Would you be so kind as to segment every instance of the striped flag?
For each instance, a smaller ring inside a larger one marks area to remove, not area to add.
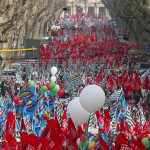
[[[105,76],[103,80],[99,83],[99,86],[103,88],[106,82],[106,77],[108,76]]]
[[[145,124],[146,120],[146,119],[143,112],[143,108],[140,106],[139,110],[140,114],[140,121],[142,124],[143,126]]]
[[[68,77],[67,83],[68,81],[68,86],[78,86],[82,84],[83,84],[83,82],[82,75],[79,74],[73,77],[69,78]]]
[[[135,123],[132,117],[131,112],[131,106],[128,106],[127,111],[125,116],[126,118],[126,122],[127,120],[128,124],[131,129],[132,131],[135,126]]]
[[[113,105],[112,103],[110,109],[110,114],[111,118],[113,118],[116,112],[116,110],[118,106],[118,101],[117,99],[114,103],[113,101]]]
[[[70,57],[68,64],[68,68],[69,70],[73,70],[74,64],[72,59]]]
[[[116,90],[109,98],[108,102],[111,103],[109,102],[114,102],[115,101],[121,96],[122,90]]]
[[[71,91],[71,99],[73,99],[79,96],[79,94],[75,91]]]
[[[96,69],[97,64],[96,63],[92,63],[91,66],[91,70],[94,72]]]
[[[57,104],[55,111],[57,116],[57,119],[60,125],[61,125],[62,119],[61,115],[63,111],[63,109],[61,105],[62,104]]]
[[[32,66],[31,65],[27,65],[26,68],[26,74],[27,78],[31,79],[29,78],[31,78],[32,70]]]
[[[89,127],[93,127],[94,126],[95,127],[96,126],[96,122],[95,117],[96,119],[95,113],[93,113],[90,115],[89,122]]]
[[[111,122],[110,125],[110,129],[109,130],[113,133],[117,132],[116,131],[117,122],[115,117],[114,117]]]

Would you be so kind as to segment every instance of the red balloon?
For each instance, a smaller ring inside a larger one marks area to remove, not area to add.
[[[65,90],[59,89],[58,92],[58,96],[61,97],[63,96],[65,92],[63,91]]]
[[[46,84],[47,89],[50,90],[50,83],[48,81]]]
[[[14,103],[17,104],[19,103],[20,99],[20,97],[18,96],[14,96],[13,99]]]

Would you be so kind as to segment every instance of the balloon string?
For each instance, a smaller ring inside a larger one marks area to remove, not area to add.
[[[84,142],[86,142],[84,140],[88,133],[88,130],[90,121],[90,117],[89,117],[87,126],[85,131],[82,137],[80,145],[78,148],[78,150],[80,150],[80,147],[82,147]],[[87,138],[86,137],[86,139],[87,139]]]

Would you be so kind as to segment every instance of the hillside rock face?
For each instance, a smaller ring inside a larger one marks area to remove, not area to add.
[[[135,41],[140,42],[149,42],[150,44],[150,0],[102,0],[102,1],[109,10],[111,16],[118,24],[119,25],[125,29],[127,35],[130,35],[129,39],[135,39]]]

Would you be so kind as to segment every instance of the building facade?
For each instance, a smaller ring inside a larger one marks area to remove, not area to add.
[[[79,10],[82,11],[82,12],[94,17],[99,17],[103,18],[107,16],[108,17],[110,17],[108,11],[104,5],[101,1],[102,0],[68,0],[67,6],[64,8],[67,8],[67,10],[63,11],[62,15],[60,16],[63,17],[64,17],[66,13],[70,15],[75,15]]]

